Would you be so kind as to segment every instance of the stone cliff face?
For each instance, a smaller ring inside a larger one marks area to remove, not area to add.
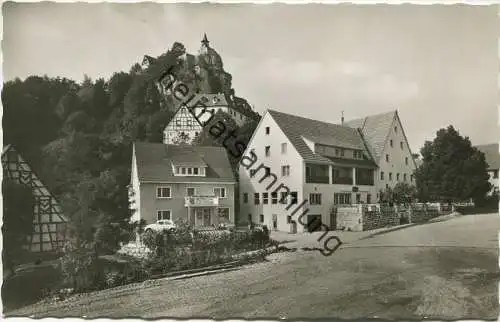
[[[248,115],[256,114],[246,100],[235,96],[235,92],[232,86],[232,75],[228,73],[224,70],[222,58],[210,45],[205,34],[197,55],[186,53],[185,47],[178,42],[174,43],[170,52],[174,53],[177,57],[177,65],[175,73],[175,80],[167,79],[163,79],[162,84],[157,84],[157,89],[164,98],[164,104],[174,110],[178,107],[172,105],[172,93],[164,88],[173,82],[181,82],[187,85],[192,93],[215,94],[223,93],[230,107],[234,106],[241,110],[248,111]],[[143,70],[147,71],[152,68],[161,68],[162,63],[161,59],[166,55],[156,58],[149,56],[145,56],[142,64]]]

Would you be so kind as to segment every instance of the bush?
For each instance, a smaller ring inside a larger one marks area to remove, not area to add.
[[[152,233],[148,236],[143,237],[144,243],[151,249],[156,249],[155,256],[146,259],[143,263],[143,267],[151,274],[160,274],[169,272],[175,270],[181,270],[197,268],[219,264],[227,261],[231,259],[233,255],[246,251],[258,250],[272,245],[268,230],[264,229],[235,232],[217,230],[209,231],[191,231],[187,228],[183,229],[181,228],[174,232]]]
[[[64,254],[60,260],[60,267],[63,278],[63,282],[66,286],[71,288],[76,292],[82,292],[100,289],[105,283],[103,268],[99,263],[96,252],[94,250],[85,248],[75,248],[71,245],[67,244],[64,249]]]

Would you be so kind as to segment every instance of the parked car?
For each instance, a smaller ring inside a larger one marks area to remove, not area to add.
[[[218,229],[223,230],[233,230],[235,229],[235,225],[230,223],[219,223],[218,228]]]
[[[145,227],[145,232],[152,231],[160,232],[165,230],[170,231],[175,231],[177,227],[173,221],[171,220],[158,220],[156,223],[150,224]]]

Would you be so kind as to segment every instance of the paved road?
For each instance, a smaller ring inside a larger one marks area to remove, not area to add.
[[[461,318],[494,319],[498,318],[498,283],[500,276],[498,268],[498,231],[500,227],[498,214],[490,215],[464,216],[447,221],[411,227],[346,244],[330,257],[324,257],[316,251],[306,251],[270,255],[267,262],[244,267],[238,270],[209,276],[173,281],[161,281],[155,286],[137,286],[127,290],[108,290],[65,303],[31,306],[11,313],[43,317],[47,316],[128,317],[135,316],[145,318],[171,317],[242,318],[305,318],[332,317],[347,318],[376,317],[394,319],[403,319],[428,317],[457,319]]]

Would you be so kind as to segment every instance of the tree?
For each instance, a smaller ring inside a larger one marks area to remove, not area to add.
[[[472,146],[468,137],[463,137],[450,125],[448,128],[439,130],[436,134],[436,138],[432,141],[427,141],[421,151],[423,162],[421,166],[417,169],[415,174],[418,194],[419,198],[424,201],[443,201],[447,202],[456,201],[462,201],[472,199],[475,201],[483,201],[491,187],[488,181],[487,165],[484,154]]]
[[[379,192],[379,203],[385,204],[389,203],[390,204],[394,202],[394,198],[393,191],[390,187],[388,187],[383,190],[381,189]]]
[[[32,234],[34,207],[34,199],[30,187],[16,183],[8,179],[4,179],[2,183],[3,203],[3,225],[2,229],[3,237],[3,256],[4,268],[11,270],[21,259],[23,246],[27,245],[27,237]]]
[[[392,198],[395,203],[400,204],[406,204],[410,203],[415,199],[416,195],[416,187],[405,182],[401,182],[397,183],[392,191]]]

